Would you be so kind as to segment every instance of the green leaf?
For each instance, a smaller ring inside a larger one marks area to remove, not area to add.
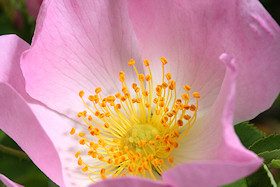
[[[280,134],[276,135],[271,135],[267,137],[261,139],[256,142],[251,146],[248,148],[257,154],[268,151],[272,151],[278,149],[280,149]]]
[[[265,164],[263,164],[256,172],[247,177],[230,184],[223,186],[224,187],[275,187],[277,186],[272,175],[269,170]]]
[[[260,169],[251,175],[247,177],[246,178],[246,182],[248,187],[275,187],[277,186],[275,181],[271,173],[268,168],[264,163],[261,168],[260,166]]]
[[[269,165],[273,168],[280,168],[280,159],[274,159],[271,161],[271,165]]]
[[[234,126],[236,134],[237,134],[243,145],[247,148],[260,139],[264,137],[264,133],[255,128],[252,124],[250,124],[247,122],[243,122]]]
[[[263,159],[264,157],[264,162],[265,164],[269,164],[273,159],[279,159],[280,157],[280,149],[275,149],[277,150],[270,151],[266,151],[258,154],[258,156],[262,157]]]
[[[244,178],[242,179],[241,179],[233,183],[226,185],[222,186],[225,187],[247,187],[246,179]]]

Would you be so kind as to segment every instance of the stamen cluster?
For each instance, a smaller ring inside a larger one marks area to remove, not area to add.
[[[196,121],[198,106],[198,99],[200,96],[196,91],[192,94],[196,101],[196,105],[189,104],[190,96],[189,92],[191,87],[187,85],[184,86],[185,93],[181,95],[181,99],[177,98],[176,89],[176,82],[172,79],[172,75],[169,73],[164,74],[164,66],[168,61],[163,57],[161,59],[163,72],[162,83],[157,85],[153,91],[153,79],[148,59],[143,61],[149,71],[149,75],[139,74],[135,66],[135,62],[132,58],[128,63],[129,66],[133,66],[139,81],[138,85],[135,83],[132,84],[133,95],[130,91],[125,81],[125,72],[119,72],[119,79],[122,84],[122,92],[104,97],[101,94],[102,90],[100,87],[96,88],[94,95],[89,95],[88,100],[92,104],[91,108],[84,99],[84,91],[80,91],[79,94],[87,110],[78,113],[78,117],[82,119],[87,126],[89,136],[82,132],[77,133],[74,127],[69,134],[74,135],[80,138],[79,143],[88,148],[88,156],[99,161],[99,166],[93,166],[82,159],[81,150],[74,155],[78,160],[78,165],[82,166],[82,171],[86,172],[90,179],[94,182],[98,181],[96,175],[100,175],[100,179],[105,179],[109,176],[113,177],[131,175],[141,176],[156,179],[156,175],[160,175],[166,170],[174,166],[174,157],[170,155],[174,149],[178,147],[180,142],[187,134]]]

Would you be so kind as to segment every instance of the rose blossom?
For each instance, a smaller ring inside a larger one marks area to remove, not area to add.
[[[173,79],[176,83],[176,94],[179,99],[185,92],[183,88],[188,83],[192,88],[189,96],[190,103],[196,103],[196,96],[192,97],[192,93],[199,93],[197,114],[192,113],[197,119],[186,135],[168,157],[173,157],[175,167],[170,166],[159,176],[155,170],[151,171],[159,181],[154,181],[136,177],[119,177],[96,184],[97,186],[112,185],[182,186],[186,185],[205,186],[216,186],[232,182],[254,172],[260,165],[262,160],[253,153],[244,148],[234,133],[233,124],[252,118],[270,106],[280,90],[279,81],[280,77],[279,68],[280,30],[275,22],[257,1],[160,1],[56,1],[49,0],[43,2],[37,21],[37,25],[31,47],[14,35],[1,36],[1,66],[0,79],[1,129],[17,142],[39,168],[52,180],[60,186],[86,186],[92,183],[87,175],[87,171],[82,171],[74,155],[85,147],[78,144],[79,139],[68,134],[73,126],[80,132],[86,132],[83,120],[77,118],[77,113],[87,109],[78,94],[81,89],[87,94],[92,94],[96,88],[102,87],[102,96],[106,97],[122,91],[123,86],[119,81],[119,71],[125,72],[125,80],[132,96],[131,83],[137,83],[137,76],[127,64],[133,57],[138,72],[149,76],[149,72],[143,63],[143,59],[149,59],[154,88],[162,83],[162,63],[160,59],[163,55],[168,62],[165,66],[165,73],[171,73]],[[100,160],[86,157],[85,162],[94,167],[102,165]],[[100,174],[95,174],[90,177],[96,181],[100,180]],[[9,184],[8,179],[0,176],[3,181]],[[164,157],[163,162],[172,164]],[[126,166],[125,170],[133,170]],[[177,127],[175,122],[170,124]]]

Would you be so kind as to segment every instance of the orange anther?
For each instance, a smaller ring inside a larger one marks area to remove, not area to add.
[[[183,126],[183,121],[182,120],[178,120],[177,122],[178,126]]]
[[[150,63],[148,62],[150,61],[145,59],[144,62],[145,66],[149,66]]]
[[[119,99],[120,97],[121,99],[121,95],[122,94],[119,93],[115,94],[115,97]]]
[[[168,161],[169,163],[173,163],[174,161],[174,157],[172,156],[168,158]]]
[[[167,59],[166,61],[165,57],[161,57],[161,59],[160,59],[163,65],[167,64]]]
[[[80,141],[79,139],[79,143],[82,145],[86,144],[85,143],[85,139],[81,139]]]
[[[151,76],[149,75],[147,75],[145,79],[147,80],[145,81],[150,81],[151,80]]]
[[[82,171],[86,172],[87,170],[88,172],[88,166],[84,166],[86,167],[82,168]]]
[[[103,90],[99,87],[95,89],[95,93],[97,94],[101,92]]]
[[[184,88],[187,92],[188,91],[192,88],[188,85],[185,85]]]
[[[79,93],[79,96],[82,98],[84,94],[84,91],[81,90]]]
[[[80,167],[83,163],[82,159],[81,158],[80,156],[78,160],[78,164]]]
[[[200,98],[200,94],[198,92],[194,92],[193,95],[195,98]]]
[[[85,133],[81,133],[83,132],[79,133],[80,138],[81,137],[84,137],[85,135]]]
[[[70,132],[70,135],[74,135],[75,133],[75,128],[72,128]]]
[[[78,158],[81,153],[81,151],[77,151],[79,152],[76,152],[75,157]]]
[[[109,128],[109,124],[107,123],[105,123],[104,126],[105,128]]]
[[[133,172],[135,169],[135,168],[134,164],[130,164],[128,167],[129,172]]]
[[[190,108],[191,111],[195,111],[196,110],[196,106],[195,105],[191,105]]]
[[[135,62],[132,58],[128,63],[129,66],[133,65],[134,63],[135,65]]]
[[[171,80],[172,76],[171,75],[171,73],[168,73],[164,76],[166,76],[167,80]]]
[[[140,81],[144,81],[145,77],[143,74],[139,74],[138,77]]]

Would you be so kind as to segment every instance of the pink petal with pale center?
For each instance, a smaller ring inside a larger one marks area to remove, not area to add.
[[[225,78],[222,85],[221,91],[217,99],[207,114],[199,121],[195,125],[190,131],[188,135],[183,140],[177,150],[173,151],[174,158],[176,158],[178,166],[165,172],[162,177],[166,182],[175,186],[186,186],[186,180],[188,185],[203,186],[218,186],[233,182],[250,174],[256,170],[262,164],[262,159],[258,158],[255,154],[247,150],[243,146],[236,135],[233,128],[233,121],[234,107],[236,96],[236,86],[237,74],[236,65],[233,58],[228,55],[224,54],[220,57],[225,63],[227,67]]]
[[[224,67],[217,59],[221,53],[226,52],[234,55],[240,68],[237,86],[237,91],[235,123],[250,119],[269,107],[277,96],[280,90],[280,52],[280,28],[257,0],[247,1],[240,0],[226,1],[219,0],[215,1],[209,0],[187,1],[146,1],[128,0],[129,13],[134,29],[140,44],[141,51],[143,58],[151,59],[154,63],[153,67],[155,76],[161,76],[155,67],[158,67],[160,63],[159,58],[164,55],[170,63],[166,66],[172,74],[179,87],[187,83],[192,86],[192,89],[200,93],[201,97],[200,104],[201,109],[200,114],[207,112],[215,101],[220,90],[225,71]]]
[[[77,112],[84,110],[84,106],[81,100],[78,96],[79,91],[83,90],[87,93],[95,94],[94,89],[101,86],[104,94],[113,94],[120,90],[122,83],[118,83],[119,75],[119,71],[123,70],[129,78],[127,82],[130,86],[130,82],[135,81],[133,69],[127,66],[127,62],[132,58],[138,61],[142,61],[138,51],[138,45],[128,18],[125,1],[76,1],[72,0],[66,1],[54,1],[50,0],[43,3],[38,17],[36,29],[31,49],[26,52],[23,56],[21,65],[26,82],[26,87],[27,91],[30,95],[46,104],[50,107],[72,118],[77,115]],[[138,69],[142,72],[142,64],[138,63]]]

